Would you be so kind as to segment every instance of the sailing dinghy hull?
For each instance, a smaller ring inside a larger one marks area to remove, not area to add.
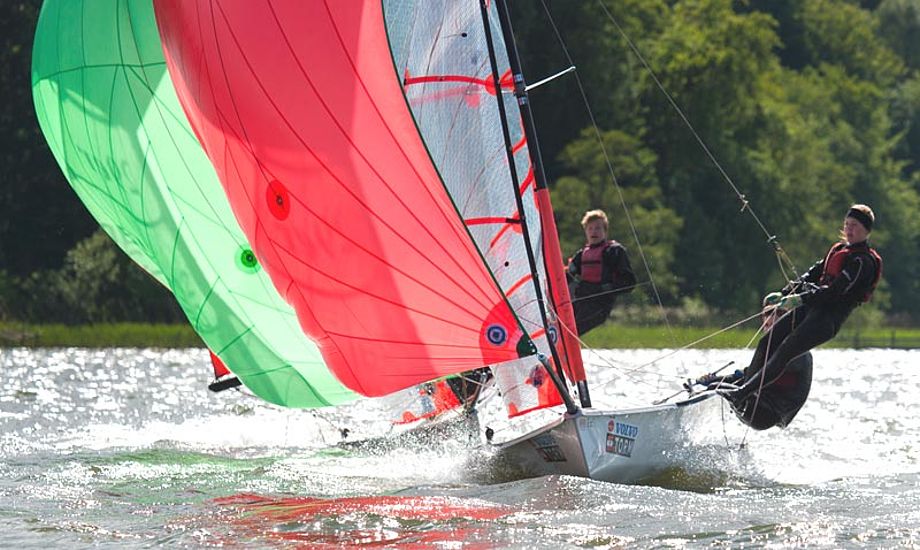
[[[574,415],[568,415],[512,441],[495,445],[495,458],[499,464],[511,467],[523,476],[570,475],[617,483],[638,483],[679,464],[675,460],[676,453],[686,442],[686,414],[698,404],[714,396],[714,393],[705,393],[687,400],[665,405],[619,411],[583,410]]]

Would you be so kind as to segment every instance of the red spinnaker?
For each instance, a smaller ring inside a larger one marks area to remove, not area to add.
[[[218,173],[235,214],[275,286],[293,306],[306,333],[317,342],[329,367],[346,386],[366,395],[381,395],[438,377],[516,358],[518,342],[526,337],[465,228],[431,160],[408,109],[390,54],[380,1],[226,0],[156,0],[155,8],[168,67],[189,120]]]

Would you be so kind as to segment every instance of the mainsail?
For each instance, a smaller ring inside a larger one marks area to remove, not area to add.
[[[280,298],[260,265],[232,213],[212,167],[185,118],[168,75],[150,0],[45,0],[36,31],[32,75],[34,99],[40,125],[66,177],[96,219],[123,250],[174,293],[190,322],[206,343],[255,394],[269,402],[292,407],[314,407],[344,402],[356,398],[329,373],[315,344],[303,335],[292,309]]]
[[[542,251],[543,231],[535,193],[535,177],[514,91],[509,62],[494,4],[485,9],[477,2],[386,0],[383,7],[396,73],[401,76],[407,102],[433,161],[462,218],[494,276],[540,352],[551,358],[550,340],[557,342],[559,330],[552,307],[538,297],[550,295],[545,285],[538,296],[536,283],[547,284]],[[532,375],[533,369],[542,370],[538,363],[506,364],[502,370],[517,369],[514,373],[502,372],[497,378],[506,389],[504,397],[518,394],[521,398],[509,403],[512,414],[562,403],[548,376]],[[522,238],[525,219],[529,241]],[[562,355],[563,369],[569,370],[568,360]],[[508,121],[502,121],[500,108],[504,108]],[[533,266],[528,256],[528,244],[533,252]],[[524,388],[530,388],[530,399],[525,398]],[[494,44],[490,55],[489,38]]]
[[[531,278],[512,242],[516,226],[507,193],[484,192],[509,166],[493,133],[487,142],[459,150],[453,137],[437,143],[419,127],[408,104],[424,105],[429,94],[422,85],[415,91],[395,68],[389,45],[409,36],[408,25],[390,37],[381,2],[351,2],[156,0],[155,9],[168,65],[186,114],[217,172],[235,214],[276,288],[293,305],[303,329],[317,342],[329,367],[345,385],[365,395],[380,395],[450,374],[513,360],[546,347],[544,329],[533,324],[540,316]],[[525,209],[540,220],[527,179],[529,160],[517,152],[514,161],[523,177],[517,186],[528,195]],[[447,156],[477,155],[468,166],[451,166]],[[408,68],[417,66],[411,50],[398,50]],[[472,111],[463,124],[485,125],[480,113]],[[464,199],[453,182],[455,177],[470,184]],[[492,68],[486,66],[476,78],[491,79]],[[527,147],[520,133],[518,151]],[[429,89],[435,95],[454,91]],[[480,131],[468,140],[483,139]],[[539,242],[538,227],[531,236]]]

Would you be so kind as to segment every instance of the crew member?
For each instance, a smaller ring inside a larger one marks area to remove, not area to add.
[[[771,331],[762,337],[750,365],[746,370],[746,380],[740,389],[725,393],[725,397],[739,406],[762,387],[769,386],[783,374],[792,360],[816,346],[828,341],[838,333],[843,323],[855,308],[869,300],[882,275],[882,258],[867,242],[875,221],[874,213],[867,205],[857,204],[849,208],[845,217],[840,242],[834,244],[822,260],[813,265],[802,277],[789,283],[781,292],[770,293],[765,299],[765,303],[793,309],[775,323]]]
[[[608,219],[603,210],[590,210],[584,216],[581,223],[585,233],[586,245],[573,256],[569,262],[567,272],[569,278],[576,325],[578,334],[582,335],[605,322],[611,311],[617,295],[631,291],[636,283],[636,278],[631,268],[626,249],[618,241],[607,239]]]

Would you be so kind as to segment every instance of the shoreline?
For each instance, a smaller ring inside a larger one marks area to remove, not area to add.
[[[117,347],[162,348],[202,348],[206,347],[189,324],[108,323],[89,325],[36,324],[5,322],[0,324],[0,348],[22,347],[33,348],[68,347],[106,348]],[[681,348],[695,342],[694,349],[712,349],[745,348],[757,344],[753,340],[756,334],[754,329],[738,328],[706,338],[720,329],[711,327],[661,326],[632,326],[608,323],[587,334],[583,339],[585,346],[600,349],[672,349]],[[920,328],[888,328],[844,330],[832,341],[822,346],[826,348],[887,348],[920,349]]]

